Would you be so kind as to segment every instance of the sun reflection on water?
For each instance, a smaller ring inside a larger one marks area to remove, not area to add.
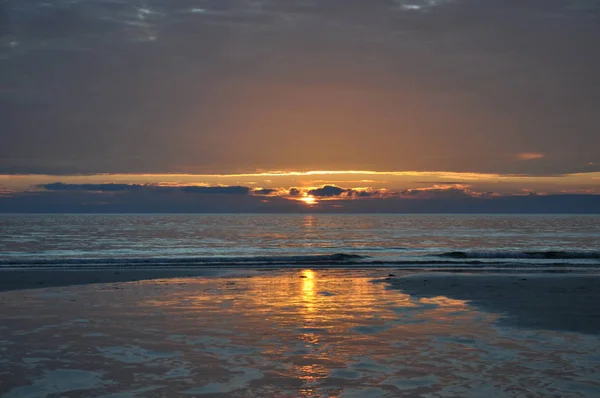
[[[302,271],[301,280],[302,278],[301,292],[302,290],[302,298],[305,303],[306,311],[310,312],[314,311],[315,289],[315,271],[306,269]]]
[[[345,385],[355,383],[360,379],[364,383],[378,383],[383,379],[372,370],[360,370],[357,364],[369,358],[369,362],[362,365],[365,369],[400,366],[409,351],[416,351],[411,355],[418,355],[419,346],[394,347],[390,344],[400,341],[420,339],[428,335],[445,335],[450,327],[466,334],[471,333],[472,325],[461,328],[459,324],[448,322],[463,312],[465,321],[471,317],[465,302],[443,298],[417,300],[398,291],[385,289],[383,284],[376,283],[369,277],[356,277],[350,270],[328,271],[305,269],[297,271],[239,279],[225,283],[220,280],[195,280],[196,289],[187,291],[187,295],[164,297],[147,304],[155,306],[176,308],[180,311],[201,315],[202,325],[187,325],[197,333],[221,333],[230,341],[218,350],[235,352],[234,347],[258,347],[263,363],[272,363],[275,367],[270,370],[268,366],[263,372],[274,371],[281,377],[291,378],[300,384],[294,396],[308,397],[327,396],[339,396]],[[210,324],[212,332],[201,331],[205,324]],[[234,328],[240,332],[233,335],[225,331]],[[231,362],[234,358],[226,356],[222,359]],[[249,361],[243,357],[234,361]],[[387,387],[383,391],[394,391]]]
[[[34,350],[7,350],[9,374],[47,375],[43,368],[35,368],[24,360],[37,352],[41,355],[64,356],[65,363],[56,363],[63,368],[96,369],[107,378],[84,396],[110,396],[125,390],[146,391],[150,380],[161,396],[305,397],[390,396],[466,396],[487,394],[490,386],[498,387],[499,396],[525,396],[533,389],[541,396],[573,396],[564,390],[575,380],[590,389],[598,383],[597,359],[600,355],[600,346],[595,336],[504,328],[494,322],[499,316],[479,311],[463,301],[440,297],[428,299],[412,297],[381,283],[389,271],[317,270],[255,272],[252,277],[195,278],[160,280],[118,285],[93,285],[4,294],[3,322],[14,325],[1,331],[20,342],[26,335]],[[25,308],[29,317],[22,317]]]

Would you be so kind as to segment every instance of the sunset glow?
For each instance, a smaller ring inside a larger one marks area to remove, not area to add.
[[[308,205],[314,205],[317,203],[317,199],[315,197],[311,196],[305,196],[300,199],[298,199]]]
[[[600,0],[354,0],[0,0],[0,299],[3,309],[0,331],[0,397],[227,396],[231,397],[568,396],[599,398],[600,321],[600,185]]]
[[[549,202],[558,201],[569,206],[560,211],[592,211],[599,202],[596,197],[600,194],[600,172],[587,172],[553,175],[524,175],[437,171],[382,171],[336,170],[330,171],[278,171],[241,174],[92,174],[55,175],[37,174],[18,175],[0,174],[0,199],[5,212],[29,211],[31,206],[41,206],[46,211],[63,211],[62,205],[47,205],[56,201],[66,201],[81,211],[102,212],[106,211],[117,212],[140,208],[140,203],[146,203],[146,211],[180,211],[184,208],[188,211],[302,212],[307,210],[356,212],[377,211],[393,212],[414,209],[432,211],[440,208],[431,201],[452,200],[466,201],[474,199],[488,203],[478,211],[526,211],[537,211],[541,207],[531,198],[547,197]],[[472,207],[449,207],[447,211],[463,211]],[[497,207],[493,200],[506,201],[506,206]],[[507,204],[511,199],[522,203],[516,205]],[[548,209],[557,209],[556,205],[548,204]]]

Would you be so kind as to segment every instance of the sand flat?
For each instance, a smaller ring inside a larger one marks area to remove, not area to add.
[[[191,396],[222,397],[308,397],[491,396],[600,397],[600,340],[597,334],[509,325],[500,322],[505,316],[450,294],[410,294],[399,287],[401,278],[385,281],[388,271],[298,270],[264,273],[250,277],[191,278],[59,287],[0,293],[3,319],[0,335],[1,368],[0,395],[18,397],[39,389],[38,396],[101,397],[139,396],[144,397]],[[83,375],[77,383],[67,382],[69,373]]]
[[[488,273],[425,273],[395,278],[390,281],[391,286],[401,291],[420,298],[429,298],[442,296],[468,301],[472,307],[501,315],[500,323],[504,325],[534,329],[543,329],[569,331],[600,335],[600,275],[592,273],[583,274],[571,273]]]
[[[152,269],[148,268],[130,269],[116,268],[110,269],[15,269],[0,269],[0,292],[7,291],[65,286],[104,283],[113,283],[168,278],[194,277],[201,276],[208,277],[221,275],[235,272],[235,270],[213,269],[209,268],[171,269]]]

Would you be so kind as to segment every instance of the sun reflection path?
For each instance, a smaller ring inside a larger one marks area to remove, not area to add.
[[[301,296],[304,303],[304,310],[301,314],[304,326],[301,330],[299,337],[304,346],[302,353],[297,359],[295,366],[295,371],[296,377],[304,382],[304,386],[298,391],[302,397],[311,397],[318,393],[318,381],[328,378],[329,370],[325,363],[329,360],[328,350],[321,347],[320,337],[326,330],[318,328],[319,313],[318,313],[316,292],[317,272],[309,269],[301,270]]]
[[[198,306],[189,308],[190,313],[205,315],[213,311],[219,319],[213,330],[231,329],[232,324],[247,337],[234,338],[220,350],[236,352],[250,346],[258,350],[262,374],[280,378],[295,386],[290,396],[280,390],[281,396],[312,397],[362,396],[367,390],[375,396],[397,396],[401,392],[409,392],[415,396],[443,391],[441,385],[449,388],[450,395],[463,396],[478,388],[480,380],[487,380],[483,384],[503,384],[536,386],[540,391],[560,387],[546,385],[544,371],[536,367],[539,361],[553,363],[549,366],[561,371],[569,364],[549,351],[540,351],[528,346],[532,341],[514,336],[494,339],[498,332],[494,325],[497,316],[476,311],[464,301],[440,297],[416,299],[399,291],[385,289],[383,284],[374,282],[368,273],[348,270],[330,271],[305,269],[270,276],[249,278],[219,291],[217,295],[196,296]],[[239,361],[248,361],[236,356],[224,355],[219,358],[230,366],[239,366]],[[230,314],[224,314],[218,305],[219,301],[237,303]],[[518,360],[523,372],[515,372],[515,364],[512,359]],[[550,332],[547,343],[557,342]],[[590,369],[580,369],[576,371],[590,374]],[[473,369],[478,369],[477,377],[473,378]],[[533,361],[528,366],[521,361]]]
[[[567,389],[577,383],[583,388],[596,388],[600,348],[597,338],[565,333],[500,328],[494,322],[498,316],[478,311],[463,301],[445,298],[417,299],[372,281],[374,277],[383,280],[389,271],[317,270],[257,272],[253,277],[198,278],[113,285],[93,285],[23,292],[3,293],[3,339],[20,341],[27,335],[28,350],[4,350],[8,374],[22,375],[8,381],[10,386],[44,385],[56,369],[86,369],[96,383],[80,396],[106,396],[128,391],[141,391],[151,383],[161,394],[171,396],[201,396],[205,394],[220,394],[224,396],[286,397],[407,396],[524,396],[533,391],[540,396],[575,396]],[[53,361],[34,363],[25,361],[25,357],[49,357]],[[24,307],[29,314],[23,319]]]
[[[309,313],[314,311],[315,289],[315,271],[306,269],[302,271],[302,275],[300,276],[302,279],[301,291],[302,297],[306,305],[306,309]]]

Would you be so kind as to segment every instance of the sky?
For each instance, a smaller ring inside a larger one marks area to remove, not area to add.
[[[600,0],[587,0],[15,0],[0,0],[0,212],[148,212],[179,211],[258,212],[337,211],[360,212],[600,212],[600,35]]]

